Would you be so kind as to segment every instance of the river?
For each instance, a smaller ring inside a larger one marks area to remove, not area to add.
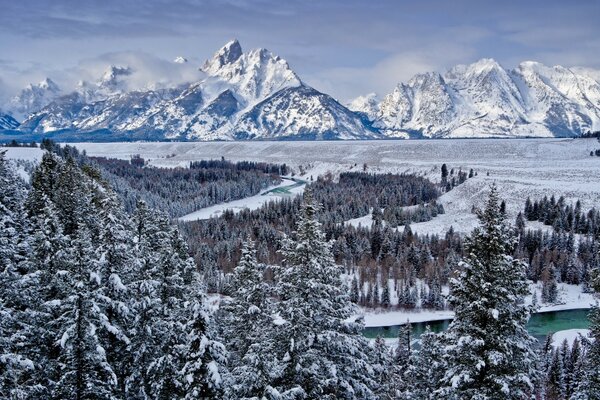
[[[570,329],[585,329],[589,328],[589,321],[586,317],[590,309],[576,309],[572,310],[553,311],[537,313],[532,315],[527,325],[529,333],[541,341],[550,333]],[[452,320],[441,320],[415,323],[411,323],[413,337],[419,337],[424,331],[428,325],[433,332],[440,332],[446,329]],[[385,338],[396,338],[398,334],[399,325],[394,326],[382,327],[369,327],[364,330],[364,335],[369,338],[374,338],[380,335]]]

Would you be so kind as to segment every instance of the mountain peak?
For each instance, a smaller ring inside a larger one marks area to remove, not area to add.
[[[211,75],[216,73],[219,69],[225,65],[231,64],[238,60],[243,54],[241,46],[237,39],[233,39],[227,43],[215,53],[211,59],[207,60],[201,68],[201,70]]]
[[[186,58],[182,56],[178,56],[172,61],[175,63],[180,64],[184,64],[188,62],[187,58]]]
[[[106,84],[110,85],[115,84],[119,76],[126,76],[131,74],[132,72],[130,68],[126,66],[122,67],[120,66],[110,65],[104,73],[100,81],[101,84]]]
[[[40,82],[39,82],[37,86],[42,89],[47,90],[52,92],[56,92],[60,91],[60,90],[57,84],[49,78],[45,78],[45,79]]]

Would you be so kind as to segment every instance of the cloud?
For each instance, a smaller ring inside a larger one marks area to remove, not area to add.
[[[565,2],[560,0],[503,1],[481,0],[432,0],[424,2],[347,0],[343,2],[335,0],[306,1],[298,0],[127,0],[21,0],[5,2],[0,13],[0,47],[8,64],[0,64],[0,74],[9,90],[48,75],[59,80],[71,81],[80,75],[96,80],[108,63],[130,65],[136,71],[132,76],[132,85],[141,85],[144,78],[177,82],[194,77],[196,66],[230,38],[237,37],[245,48],[266,47],[285,58],[306,82],[341,99],[372,91],[388,93],[398,81],[407,81],[414,73],[429,70],[443,70],[457,63],[468,63],[482,57],[492,57],[509,68],[524,60],[534,59],[546,63],[600,67],[600,25],[596,21],[600,11],[600,1]],[[181,70],[174,69],[170,63],[178,55],[192,60]]]
[[[115,52],[101,55],[97,57],[83,60],[74,68],[65,71],[64,81],[73,85],[80,80],[92,82],[97,81],[111,65],[130,68],[131,72],[124,80],[129,90],[136,90],[151,87],[168,87],[199,80],[203,75],[198,69],[198,63],[192,61],[184,64],[176,63],[171,60],[167,60],[142,52]]]
[[[468,48],[458,45],[449,45],[443,46],[432,46],[429,51],[417,50],[394,54],[387,57],[371,66],[359,68],[330,68],[310,76],[304,81],[320,90],[333,95],[344,104],[360,95],[374,92],[380,96],[390,93],[397,84],[408,81],[416,74],[433,71],[442,72],[453,65],[473,58],[474,54]]]

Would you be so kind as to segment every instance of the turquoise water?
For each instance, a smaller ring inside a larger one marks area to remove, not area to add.
[[[286,179],[289,179],[295,182],[294,184],[273,189],[263,192],[262,195],[267,195],[268,193],[289,194],[291,189],[302,186],[303,185],[307,182],[296,178],[292,178],[286,177]]]
[[[548,334],[562,330],[573,329],[582,329],[589,328],[589,322],[587,318],[588,309],[576,309],[570,310],[545,312],[533,314],[528,323],[527,328],[531,335],[542,341]],[[428,325],[433,332],[440,332],[446,329],[452,320],[431,321],[411,324],[413,337],[419,337],[424,331]],[[374,338],[380,335],[385,338],[397,338],[399,326],[364,328],[364,335],[369,338]]]

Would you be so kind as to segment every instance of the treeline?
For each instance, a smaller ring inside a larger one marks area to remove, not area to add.
[[[288,175],[289,170],[286,164],[271,164],[262,162],[240,161],[235,163],[225,160],[223,157],[219,160],[203,160],[190,162],[190,169],[196,169],[205,170],[218,169],[225,170],[229,169],[237,171],[261,171],[266,174],[275,174],[281,176]]]
[[[4,143],[0,145],[0,146],[5,147],[28,147],[33,148],[38,147],[38,144],[34,141],[33,141],[29,143],[22,142],[18,142],[18,141],[14,139],[9,142]]]
[[[165,212],[173,219],[212,205],[256,195],[266,188],[281,182],[281,175],[287,174],[289,170],[286,164],[272,164],[246,161],[234,163],[223,159],[191,162],[189,168],[160,168],[147,166],[144,159],[137,155],[128,160],[124,160],[99,157],[88,157],[85,152],[79,152],[77,148],[67,145],[61,146],[48,139],[44,139],[39,147],[65,158],[71,157],[80,165],[92,165],[101,172],[104,177],[120,196],[126,211],[131,214],[135,209],[138,200],[142,199],[152,208]]]
[[[584,138],[596,138],[600,139],[600,131],[589,131],[584,133],[579,137]]]
[[[390,173],[380,174],[361,172],[345,172],[340,174],[338,180],[334,181],[331,174],[320,177],[310,185],[316,200],[323,205],[324,210],[330,217],[329,221],[341,223],[347,220],[368,215],[372,210],[383,209],[383,214],[392,217],[397,207],[404,207],[424,204],[436,200],[440,194],[439,190],[434,183],[424,178],[409,174],[394,174]]]
[[[381,213],[379,208],[374,208],[372,214],[373,220],[376,221],[379,219],[384,220],[389,226],[393,228],[413,223],[425,222],[437,217],[437,215],[446,213],[445,212],[443,205],[438,203],[433,199],[430,203],[422,204],[410,207],[394,206],[388,206]]]
[[[266,188],[281,182],[281,174],[287,173],[287,166],[248,162],[234,163],[224,160],[211,160],[190,163],[190,168],[162,168],[143,166],[138,162],[95,157],[90,158],[101,167],[106,177],[116,188],[123,200],[127,211],[132,211],[138,198],[142,198],[152,207],[168,213],[172,217],[179,217],[197,210],[220,203],[239,199],[255,195]]]
[[[523,215],[517,219],[524,218],[529,221],[538,221],[553,227],[555,231],[596,236],[600,236],[600,212],[593,208],[586,212],[582,211],[581,202],[578,200],[574,206],[566,204],[564,197],[561,196],[557,201],[554,195],[549,198],[546,195],[543,199],[531,201],[531,198],[526,199]],[[522,225],[523,221],[517,220],[518,225]]]
[[[70,156],[64,160],[51,153],[45,153],[41,162],[34,171],[29,189],[0,154],[0,399],[159,399],[216,397],[223,389],[220,366],[225,363],[226,353],[223,345],[211,338],[212,325],[209,316],[202,282],[183,240],[167,216],[140,203],[131,217],[125,212],[116,194],[92,165],[80,165]]]
[[[441,167],[441,179],[440,184],[441,188],[447,192],[451,190],[455,187],[465,182],[469,178],[476,176],[478,174],[472,169],[470,169],[468,174],[460,169],[456,173],[454,168],[449,169],[445,163]]]
[[[409,228],[398,230],[375,224],[375,228],[363,227],[356,228],[342,222],[369,212],[371,204],[383,204],[387,206],[387,202],[398,201],[406,205],[427,201],[433,202],[432,197],[438,193],[434,185],[425,179],[409,175],[385,175],[377,179],[368,173],[354,173],[341,176],[339,182],[326,178],[320,179],[306,187],[321,206],[316,215],[328,240],[333,240],[332,250],[335,260],[346,267],[347,275],[356,275],[364,295],[357,296],[365,299],[363,304],[380,305],[381,297],[372,296],[367,300],[368,287],[383,287],[382,282],[388,279],[393,279],[393,290],[401,291],[406,285],[414,287],[419,279],[428,284],[436,281],[440,284],[446,283],[451,269],[450,260],[455,260],[461,251],[460,236],[451,232],[443,238],[414,235]],[[279,243],[284,234],[290,234],[297,221],[297,216],[302,204],[301,198],[285,198],[275,202],[270,202],[255,211],[243,210],[235,214],[227,210],[220,218],[182,223],[180,227],[186,236],[196,262],[203,269],[209,290],[219,292],[227,290],[222,274],[231,271],[236,264],[243,241],[249,237],[256,242],[258,260],[268,265],[281,263]],[[386,193],[378,200],[376,193]],[[359,182],[355,189],[350,182]]]

